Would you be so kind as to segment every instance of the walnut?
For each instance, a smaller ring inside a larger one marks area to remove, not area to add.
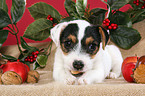
[[[1,79],[2,73],[0,73],[0,84],[2,84],[2,80]]]
[[[140,64],[136,69],[134,72],[133,79],[134,77],[135,82],[140,83],[145,83],[145,64]]]
[[[29,83],[37,83],[39,79],[40,76],[38,72],[33,70],[28,72],[28,76],[26,82]]]
[[[17,72],[12,71],[9,71],[5,72],[3,75],[2,73],[1,79],[3,84],[8,85],[17,85],[22,83],[22,79],[21,76],[16,73]]]

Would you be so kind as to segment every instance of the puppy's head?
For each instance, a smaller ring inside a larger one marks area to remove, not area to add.
[[[94,59],[99,51],[104,49],[109,37],[109,36],[106,30],[99,26],[94,26],[87,22],[88,21],[80,20],[75,20],[73,21],[61,23],[55,26],[51,31],[51,37],[52,39],[55,43],[57,47],[61,49],[64,63],[64,67],[68,69],[69,70],[74,70],[82,72],[84,72],[88,70],[91,70],[93,66]]]

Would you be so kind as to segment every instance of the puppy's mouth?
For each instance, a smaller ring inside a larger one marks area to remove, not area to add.
[[[70,72],[73,76],[78,77],[82,76],[84,73],[85,72],[71,70]]]

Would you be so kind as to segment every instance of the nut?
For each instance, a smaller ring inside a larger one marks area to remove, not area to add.
[[[0,73],[0,84],[2,84],[2,80],[1,79],[2,73]]]
[[[12,71],[9,71],[5,72],[3,75],[2,73],[1,79],[3,84],[8,85],[17,85],[22,83],[22,79],[21,76],[16,73],[17,72]]]
[[[37,83],[39,79],[40,76],[38,72],[33,70],[32,70],[28,72],[28,76],[26,82],[29,83]]]
[[[135,81],[135,82],[140,83],[145,83],[145,75],[144,77],[145,73],[145,69],[144,71],[145,67],[145,64],[141,64],[135,69],[133,77]]]

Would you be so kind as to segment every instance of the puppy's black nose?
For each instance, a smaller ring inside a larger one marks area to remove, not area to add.
[[[75,60],[73,63],[73,67],[78,70],[80,70],[84,67],[84,63],[81,61]]]

